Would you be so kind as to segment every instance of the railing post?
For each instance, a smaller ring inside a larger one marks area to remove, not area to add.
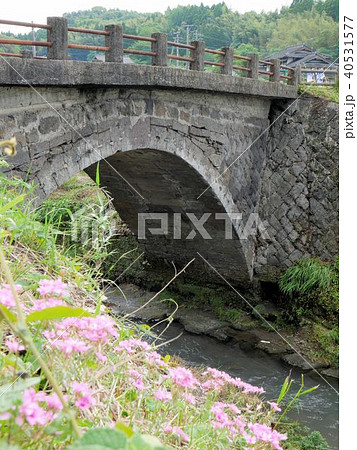
[[[271,60],[272,64],[270,67],[270,71],[274,72],[272,73],[274,74],[269,77],[269,81],[276,82],[280,83],[280,59],[273,59]]]
[[[51,28],[47,30],[47,41],[52,43],[52,46],[48,48],[47,55],[47,59],[64,60],[69,59],[68,52],[68,26],[67,19],[62,17],[47,17],[47,23]]]
[[[154,51],[157,55],[152,57],[152,65],[155,66],[167,66],[167,34],[165,33],[154,33],[150,35],[155,41],[156,42],[152,42],[151,48],[153,53]]]
[[[191,50],[191,57],[193,60],[193,62],[190,62],[190,70],[201,71],[205,70],[204,69],[204,62],[205,46],[205,42],[203,41],[194,41],[190,44],[195,48]]]
[[[292,79],[291,79],[289,84],[297,86],[298,85],[301,83],[301,67],[299,64],[298,67],[297,65],[292,73]]]
[[[255,53],[250,53],[248,56],[251,58],[249,66],[250,72],[248,72],[248,75],[249,77],[254,79],[258,79],[259,61],[259,55]]]
[[[231,47],[225,47],[221,49],[224,53],[221,58],[221,62],[225,65],[221,68],[221,74],[232,75],[233,71],[233,48]]]
[[[28,59],[32,59],[34,57],[33,52],[33,51],[29,49],[25,49],[20,52],[22,56],[22,58]]]
[[[111,24],[105,26],[105,31],[110,34],[105,36],[105,46],[110,49],[105,53],[105,62],[116,62],[123,63],[123,29],[121,25],[115,25]]]

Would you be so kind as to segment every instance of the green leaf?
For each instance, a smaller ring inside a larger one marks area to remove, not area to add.
[[[69,450],[117,450],[126,449],[127,439],[124,433],[114,429],[110,428],[90,429],[78,440],[74,444],[66,448]]]
[[[3,316],[8,317],[6,318],[12,322],[16,322],[17,321],[17,317],[6,307],[4,305],[0,305],[0,309],[2,312]]]
[[[81,308],[73,308],[68,306],[60,305],[61,306],[52,307],[30,313],[26,318],[27,323],[38,321],[53,320],[66,318],[71,317],[93,317],[93,315]]]
[[[301,396],[311,392],[315,390],[320,386],[318,385],[315,386],[304,391],[299,394],[299,397],[301,397]]]
[[[144,435],[136,434],[128,441],[127,450],[164,450],[168,449],[155,437],[150,435],[142,434]]]
[[[34,377],[30,378],[22,379],[16,381],[15,383],[8,383],[0,387],[0,397],[8,392],[11,392],[22,391],[32,386],[40,383],[41,379],[40,377]]]
[[[14,404],[18,403],[21,399],[23,395],[23,391],[28,388],[39,383],[41,380],[40,376],[35,378],[31,378],[23,379],[19,380],[14,383],[8,383],[0,387],[0,413],[5,412],[11,409]]]
[[[22,194],[0,208],[0,213],[1,215],[6,211],[17,205],[17,204],[22,202],[25,198],[25,195]]]
[[[114,427],[120,431],[124,432],[127,437],[129,438],[133,436],[134,432],[132,429],[123,423],[121,422],[117,422]]]
[[[0,450],[21,450],[19,449],[21,448],[16,445],[11,445],[9,444],[5,441],[0,441]]]

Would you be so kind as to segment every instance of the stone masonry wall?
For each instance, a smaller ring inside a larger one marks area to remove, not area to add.
[[[270,116],[272,125],[269,134],[267,155],[261,180],[258,210],[260,217],[265,223],[270,239],[266,240],[258,239],[256,243],[255,274],[260,280],[276,281],[278,275],[295,261],[303,257],[318,257],[326,261],[332,258],[338,253],[338,105],[323,99],[305,96],[297,100],[279,119],[280,115],[291,102],[277,102],[272,105]]]

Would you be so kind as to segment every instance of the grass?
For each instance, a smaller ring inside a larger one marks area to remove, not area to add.
[[[100,287],[101,278],[96,267],[84,257],[67,250],[59,229],[63,219],[44,214],[44,222],[38,222],[38,213],[25,198],[33,188],[20,180],[7,180],[0,175],[0,232],[1,246],[8,262],[1,261],[0,286],[0,312],[3,319],[0,323],[0,378],[1,382],[0,421],[0,447],[12,449],[84,449],[92,447],[101,450],[112,448],[132,450],[178,448],[198,449],[217,448],[242,448],[269,449],[282,438],[278,430],[273,430],[270,425],[277,422],[277,414],[260,393],[260,389],[222,373],[198,368],[190,370],[173,358],[159,356],[160,344],[152,330],[112,316],[101,304],[103,293]],[[255,444],[248,444],[247,439],[255,439]],[[16,291],[11,277],[18,286]],[[254,423],[254,429],[247,426]],[[266,437],[262,438],[261,429]]]
[[[298,90],[299,95],[303,93],[306,94],[311,95],[315,97],[323,98],[327,100],[335,103],[339,103],[339,90],[338,85],[330,86],[307,85],[299,85]]]
[[[339,301],[339,282],[338,261],[323,262],[317,259],[309,259],[301,260],[286,270],[279,281],[279,287],[285,296],[283,304],[285,305],[285,319],[290,322],[301,325],[310,345],[308,351],[313,360],[322,359],[333,367],[338,367],[338,323]]]

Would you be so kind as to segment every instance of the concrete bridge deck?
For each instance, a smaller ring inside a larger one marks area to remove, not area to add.
[[[115,87],[137,87],[181,90],[186,89],[216,93],[224,93],[250,95],[260,97],[267,97],[271,99],[293,99],[297,97],[297,87],[277,82],[264,81],[257,79],[199,71],[178,69],[169,67],[116,63],[97,63],[80,61],[58,60],[43,60],[11,58],[0,58],[0,86],[35,86],[88,87],[92,86],[104,88]]]

